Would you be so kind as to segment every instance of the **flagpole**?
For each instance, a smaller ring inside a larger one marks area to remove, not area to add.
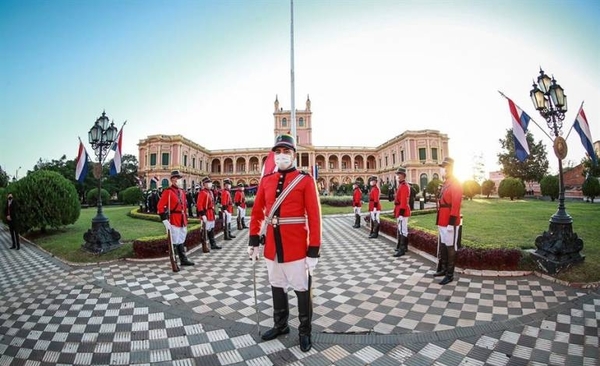
[[[575,124],[575,121],[571,126],[571,127],[568,132],[565,138],[565,140],[567,140]],[[578,117],[582,109],[584,102],[583,100],[578,111],[575,119]]]
[[[297,139],[296,132],[296,121],[295,98],[295,91],[294,60],[294,28],[293,21],[294,17],[293,6],[293,0],[290,0],[291,10],[291,27],[290,33],[291,47],[290,58],[291,68],[290,72],[291,80],[291,134],[294,139]]]
[[[530,117],[529,115],[530,121],[532,121],[553,143],[554,139],[535,121],[531,116]],[[505,94],[498,90],[498,93],[504,97],[505,99],[510,100]],[[520,106],[518,107],[522,110],[523,110]],[[515,104],[516,106],[516,103]]]

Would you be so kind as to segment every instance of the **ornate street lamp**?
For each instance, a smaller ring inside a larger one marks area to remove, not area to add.
[[[112,121],[109,126],[109,120],[104,111],[101,117],[98,118],[88,133],[88,138],[91,145],[98,160],[98,164],[94,169],[94,175],[98,180],[97,212],[96,216],[92,219],[92,228],[87,231],[83,236],[85,242],[82,247],[84,250],[98,254],[104,253],[114,249],[121,245],[120,241],[121,235],[115,230],[110,228],[109,219],[103,214],[101,194],[102,180],[102,163],[108,151],[115,141],[118,132]]]
[[[549,128],[554,135],[554,152],[558,159],[559,175],[559,203],[557,212],[550,219],[549,230],[536,238],[535,243],[537,250],[531,255],[541,269],[550,274],[555,274],[575,264],[583,261],[585,257],[580,252],[583,248],[583,241],[573,231],[572,225],[573,219],[566,211],[564,203],[564,185],[562,161],[567,155],[567,145],[565,140],[562,136],[562,128],[567,110],[567,98],[562,87],[556,81],[554,77],[550,78],[541,68],[540,74],[530,93],[531,98],[535,108],[546,121]]]

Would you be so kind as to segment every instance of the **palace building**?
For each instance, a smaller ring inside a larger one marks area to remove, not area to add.
[[[406,131],[374,147],[350,146],[314,146],[312,142],[312,123],[311,100],[307,97],[305,109],[296,111],[297,168],[310,172],[317,171],[317,184],[321,192],[336,190],[342,184],[347,184],[358,180],[366,183],[369,176],[375,175],[379,178],[380,184],[393,183],[395,178],[395,171],[400,165],[407,168],[407,182],[416,183],[423,189],[433,178],[439,178],[440,169],[438,165],[448,154],[448,136],[436,130],[428,130]],[[231,178],[234,187],[239,183],[249,186],[257,185],[260,178],[262,165],[270,151],[271,147],[252,147],[240,149],[209,150],[197,143],[181,135],[165,135],[159,134],[149,136],[138,143],[139,154],[138,158],[139,166],[138,173],[147,188],[169,185],[169,175],[172,170],[180,170],[184,176],[184,188],[193,187],[200,182],[203,177],[210,176],[212,180],[221,183],[226,178]],[[289,132],[291,128],[291,111],[281,109],[277,96],[274,105],[274,137]]]

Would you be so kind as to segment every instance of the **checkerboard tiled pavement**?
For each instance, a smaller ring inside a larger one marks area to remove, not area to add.
[[[166,262],[117,262],[100,266],[68,267],[29,245],[22,245],[21,251],[8,250],[10,239],[6,231],[0,231],[0,365],[100,365],[104,364],[249,365],[522,365],[598,365],[598,347],[600,312],[600,293],[565,287],[533,276],[502,278],[460,276],[451,284],[441,288],[427,273],[433,265],[414,254],[398,259],[391,257],[393,243],[384,238],[368,240],[364,231],[351,229],[352,221],[349,217],[329,217],[324,220],[322,257],[314,281],[313,351],[304,354],[298,349],[296,333],[268,342],[261,342],[257,333],[251,265],[244,256],[248,231],[238,232],[238,238],[223,244],[224,249],[206,254],[196,251],[190,255],[197,264],[173,275]],[[264,266],[259,264],[256,269],[260,324],[263,331],[272,324],[270,292]],[[298,326],[295,295],[290,294],[291,326]]]

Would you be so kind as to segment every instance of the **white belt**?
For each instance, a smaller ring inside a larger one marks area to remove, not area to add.
[[[273,226],[281,225],[286,224],[302,224],[306,223],[306,217],[279,217],[275,216],[267,223]]]

